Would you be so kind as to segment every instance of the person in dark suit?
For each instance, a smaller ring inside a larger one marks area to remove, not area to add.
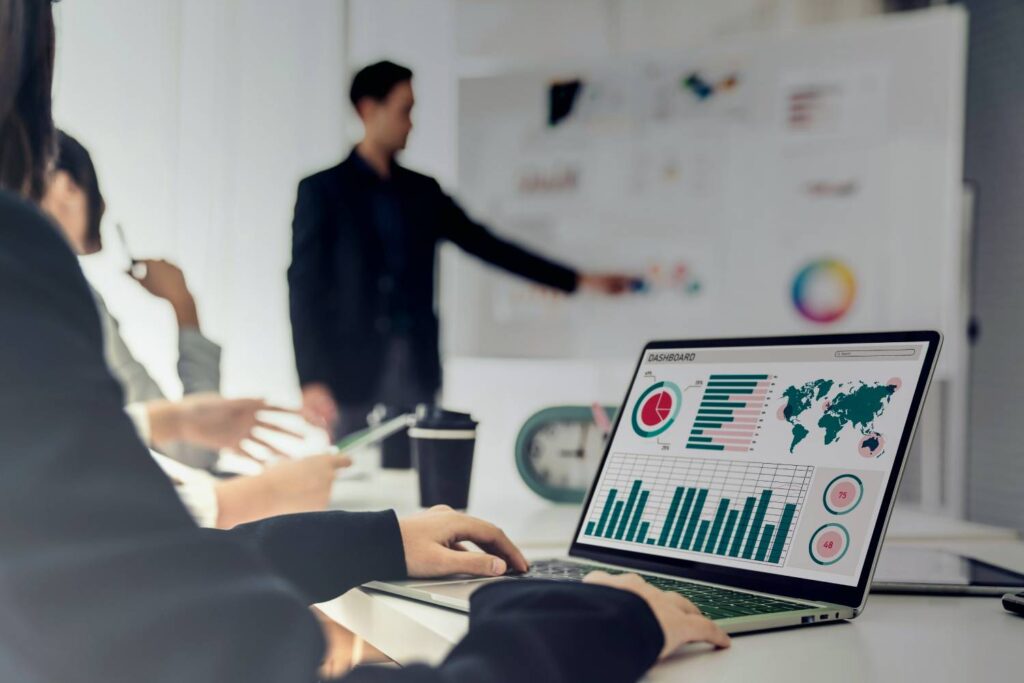
[[[364,125],[365,136],[341,164],[303,179],[298,187],[293,226],[292,262],[288,272],[291,318],[297,367],[306,417],[334,426],[339,436],[365,426],[365,414],[378,402],[403,410],[433,399],[441,384],[437,318],[434,309],[435,251],[443,239],[490,263],[542,285],[569,293],[584,289],[615,295],[629,288],[631,277],[611,274],[583,274],[503,240],[469,217],[434,179],[402,167],[395,161],[412,129],[411,113],[414,105],[411,70],[387,61],[363,68],[354,78],[349,96]]]
[[[225,531],[199,529],[187,515],[167,478],[150,459],[123,409],[121,390],[104,363],[100,320],[77,260],[57,228],[31,202],[43,198],[54,147],[50,99],[55,37],[49,0],[0,0],[0,435],[0,680],[24,683],[111,683],[188,681],[192,683],[313,683],[325,649],[325,633],[308,607],[369,580],[466,572],[490,576],[527,568],[521,554],[496,527],[442,507],[399,521],[392,512],[366,513],[324,512],[277,517]],[[469,633],[438,668],[361,669],[345,680],[353,682],[393,682],[636,680],[654,660],[692,639],[727,644],[727,637],[680,596],[664,594],[636,578],[595,576],[590,586],[510,579],[481,590],[473,598]],[[465,552],[458,541],[472,541],[485,552]]]

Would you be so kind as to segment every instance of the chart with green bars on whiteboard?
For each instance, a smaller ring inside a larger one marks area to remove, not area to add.
[[[722,556],[742,561],[783,565],[813,473],[813,466],[650,456],[616,453],[609,459],[593,509],[594,513],[583,528],[586,536],[631,544]]]

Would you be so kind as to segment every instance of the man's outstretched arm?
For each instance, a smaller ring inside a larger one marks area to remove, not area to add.
[[[584,290],[588,290],[603,294],[619,294],[629,290],[631,284],[638,279],[630,275],[611,273],[585,273],[537,254],[510,241],[501,238],[473,219],[450,197],[434,184],[441,203],[440,234],[466,251],[507,271],[543,285],[568,293]]]

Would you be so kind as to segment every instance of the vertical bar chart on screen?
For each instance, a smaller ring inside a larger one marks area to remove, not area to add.
[[[778,566],[784,564],[814,470],[813,466],[713,459],[660,457],[615,452],[610,458],[596,493],[595,515],[584,524],[584,536],[636,546],[655,546],[664,550],[717,556],[734,560]]]

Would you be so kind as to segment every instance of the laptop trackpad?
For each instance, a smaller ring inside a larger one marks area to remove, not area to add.
[[[497,581],[501,581],[508,580],[508,577],[493,578],[441,583],[425,586],[423,585],[417,586],[417,589],[426,591],[433,595],[468,601],[472,593],[481,587]]]

